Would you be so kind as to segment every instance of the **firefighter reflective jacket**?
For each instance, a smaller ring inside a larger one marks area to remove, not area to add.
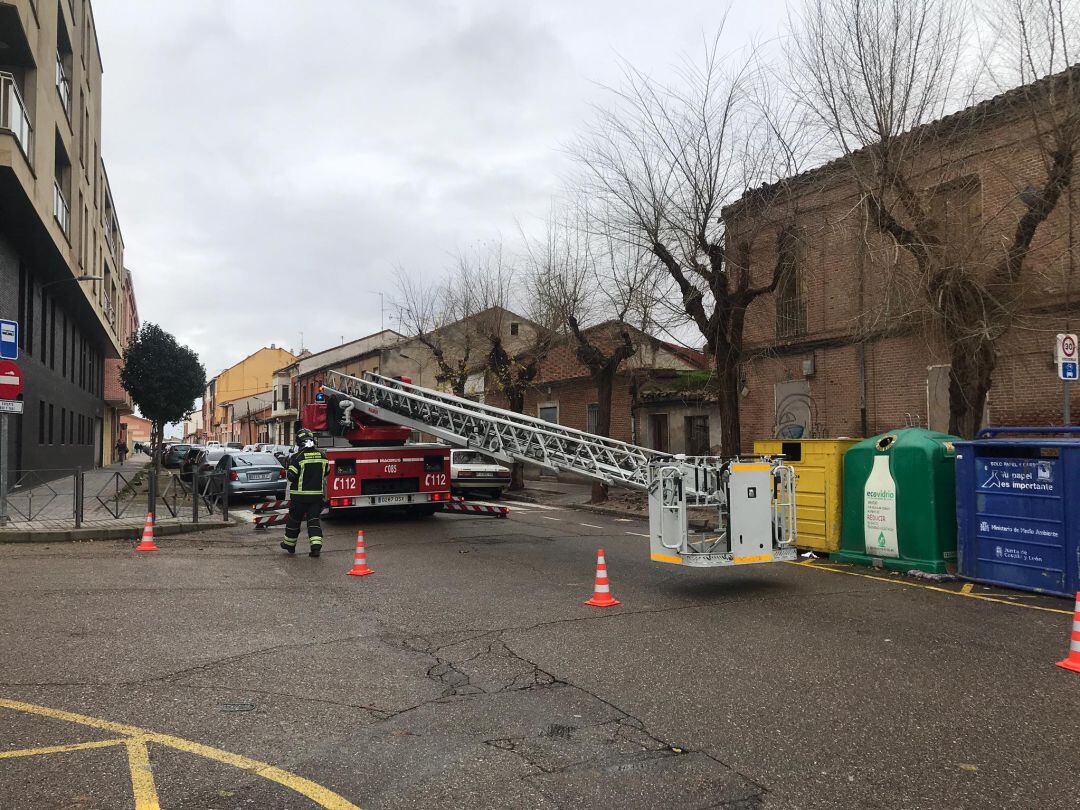
[[[297,451],[288,461],[287,473],[290,496],[310,496],[317,495],[322,496],[324,491],[324,482],[328,471],[329,463],[322,451],[316,448]]]

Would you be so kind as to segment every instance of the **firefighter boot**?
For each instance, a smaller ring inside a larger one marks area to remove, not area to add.
[[[322,547],[322,537],[312,537],[310,540],[310,546],[309,557],[317,558],[320,556]]]
[[[286,538],[280,543],[280,547],[286,551],[287,551],[289,555],[294,555],[296,547],[296,539]]]

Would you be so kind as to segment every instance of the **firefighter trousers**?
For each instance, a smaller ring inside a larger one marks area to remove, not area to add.
[[[306,522],[309,541],[312,547],[322,546],[322,534],[320,516],[324,503],[322,497],[312,498],[301,496],[291,496],[285,531],[285,545],[295,546],[300,534],[302,522]]]

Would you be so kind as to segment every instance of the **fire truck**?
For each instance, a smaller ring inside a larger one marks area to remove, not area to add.
[[[372,508],[403,510],[416,516],[431,516],[451,500],[450,487],[450,447],[440,443],[409,443],[411,429],[378,419],[357,409],[352,399],[320,389],[314,402],[303,407],[300,423],[315,434],[318,446],[324,451],[330,463],[326,485],[329,513]],[[412,383],[407,377],[400,377],[399,382]]]

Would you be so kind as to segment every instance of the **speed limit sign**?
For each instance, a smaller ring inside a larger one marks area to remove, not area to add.
[[[1077,334],[1057,334],[1056,358],[1059,362],[1063,360],[1077,360]]]

